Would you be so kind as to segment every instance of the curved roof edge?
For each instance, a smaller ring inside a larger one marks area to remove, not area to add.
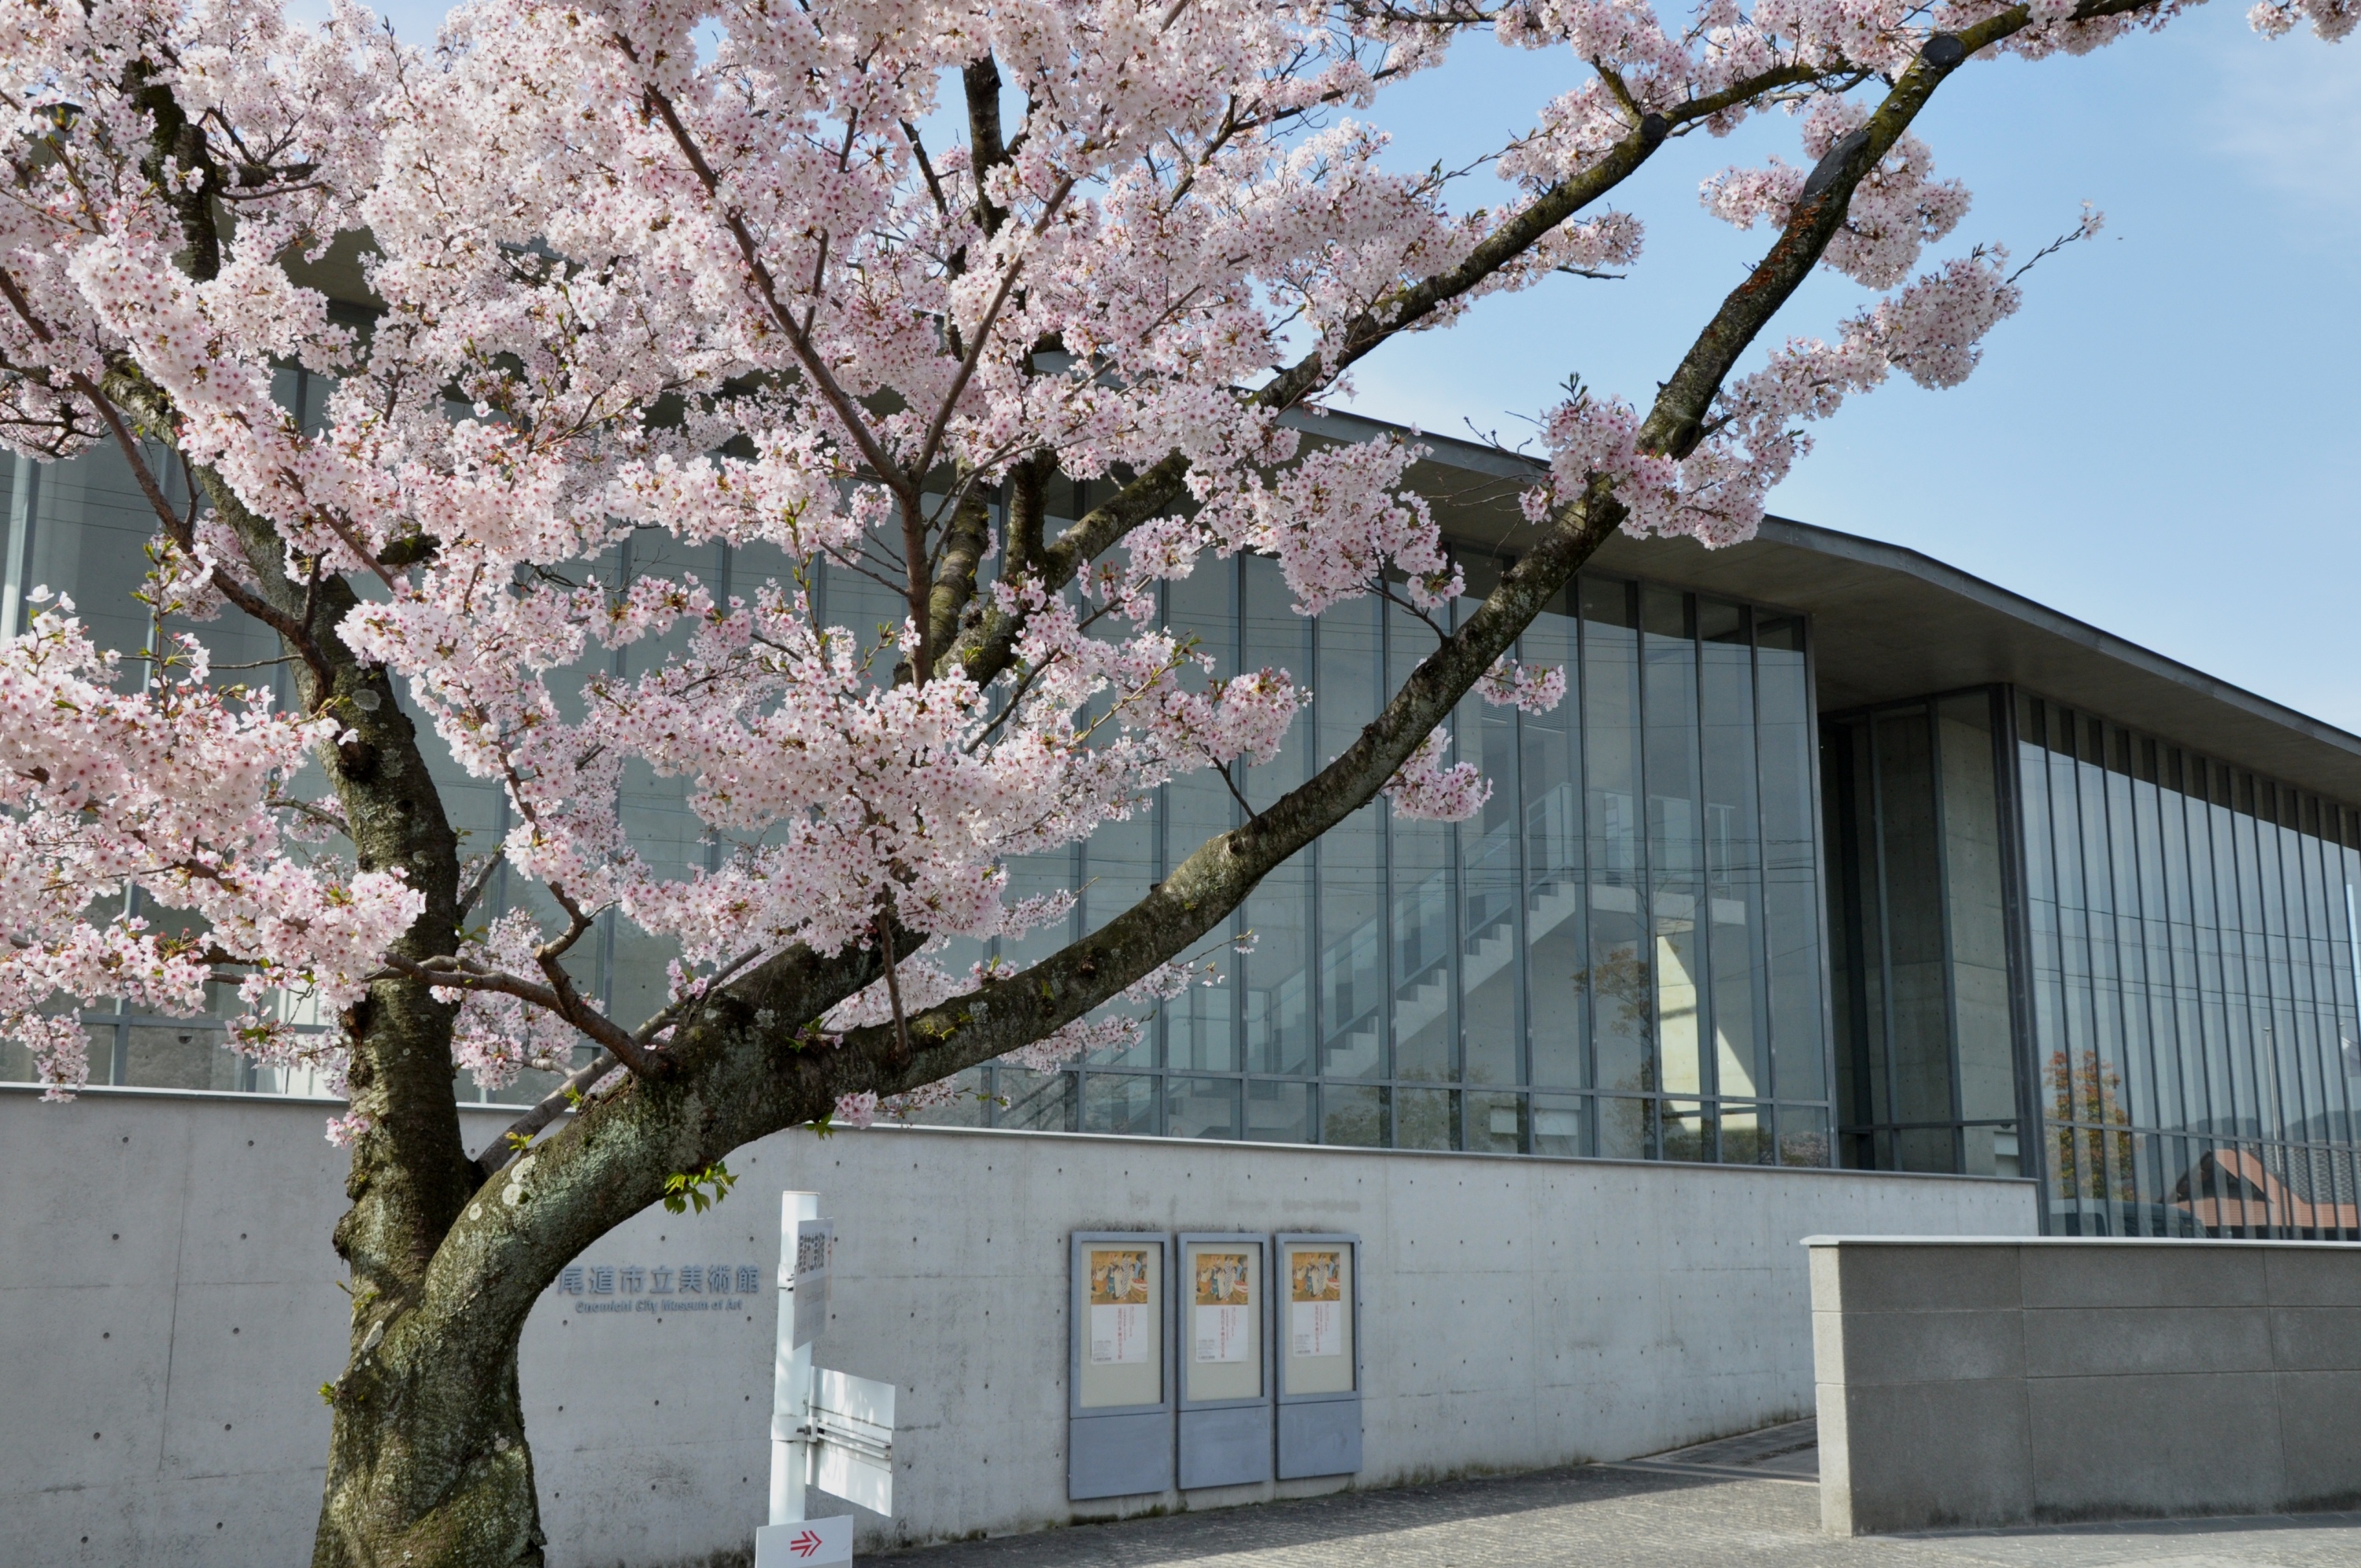
[[[1829,555],[1908,574],[1942,589],[2012,617],[2051,635],[2076,641],[2094,652],[2178,684],[2213,701],[2228,704],[2349,754],[2361,762],[2361,737],[2252,692],[1913,549],[1775,515],[1765,516],[1757,536]]]
[[[1748,543],[1710,552],[1691,540],[1611,538],[1593,559],[1598,568],[1811,615],[1821,710],[1834,712],[2002,682],[2227,762],[2361,807],[2361,737],[1959,569],[1916,550],[1773,515]],[[1290,412],[1285,422],[1317,439],[1351,441],[1388,434],[1411,436],[1431,450],[1408,478],[1429,500],[1448,538],[1491,551],[1513,554],[1529,529],[1515,506],[1517,492],[1547,469],[1539,460],[1517,452],[1338,411],[1317,415]]]

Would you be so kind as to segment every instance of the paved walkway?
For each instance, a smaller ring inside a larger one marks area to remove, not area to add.
[[[898,1568],[1692,1568],[1703,1564],[1761,1564],[1769,1568],[2052,1568],[2137,1563],[2163,1568],[2351,1568],[2361,1562],[2361,1513],[1850,1539],[1820,1535],[1811,1422],[1800,1422],[1631,1463],[1437,1485],[1339,1493],[1323,1497],[926,1548],[894,1555]]]

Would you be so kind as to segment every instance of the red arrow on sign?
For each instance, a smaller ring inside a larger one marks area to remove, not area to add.
[[[789,1549],[800,1557],[808,1558],[823,1544],[822,1538],[815,1532],[807,1530],[796,1536],[788,1544]]]

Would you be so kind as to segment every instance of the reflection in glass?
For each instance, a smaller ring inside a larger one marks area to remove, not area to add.
[[[1597,1156],[1607,1158],[1642,1159],[1656,1157],[1655,1128],[1657,1101],[1624,1096],[1600,1097],[1591,1102],[1596,1119]]]
[[[1076,1074],[1060,1071],[1038,1072],[1003,1065],[994,1069],[995,1090],[1003,1102],[993,1118],[994,1125],[1037,1131],[1073,1131]]]
[[[1719,1095],[1752,1098],[1771,1092],[1766,1023],[1767,992],[1762,944],[1763,918],[1752,661],[1744,607],[1703,599],[1699,601],[1701,718],[1704,797],[1704,852],[1711,993],[1714,1086]]]
[[[1310,1089],[1302,1082],[1273,1081],[1249,1079],[1246,1087],[1246,1136],[1248,1140],[1302,1144],[1312,1142],[1310,1120]]]
[[[1789,617],[1758,617],[1756,631],[1763,846],[1774,1093],[1783,1101],[1819,1101],[1828,1095],[1826,1041],[1821,1007],[1819,869],[1816,830],[1818,792],[1815,784],[1816,729],[1802,620]]]
[[[1863,1168],[2013,1175],[2018,1167],[2015,1054],[2009,987],[2009,916],[2005,899],[1993,693],[1979,691],[1829,722],[1825,738],[1839,1113],[1843,1163]]]
[[[1082,1077],[1082,1131],[1093,1133],[1151,1135],[1158,1132],[1158,1080],[1151,1076],[1090,1072]]]
[[[1822,1108],[1782,1104],[1777,1110],[1779,1153],[1778,1163],[1788,1166],[1822,1167],[1830,1164],[1828,1113]]]
[[[1495,788],[1478,814],[1456,827],[1461,901],[1458,927],[1464,1077],[1470,1084],[1513,1085],[1525,1080],[1518,1049],[1523,1034],[1519,1014],[1520,954],[1527,950],[1520,913],[1524,880],[1521,868],[1517,712],[1471,696],[1460,703],[1457,718],[1462,754],[1478,762]]]
[[[1244,916],[1255,945],[1239,961],[1246,977],[1243,996],[1247,1070],[1258,1073],[1302,1075],[1312,1072],[1312,999],[1309,964],[1312,857],[1300,853],[1270,873],[1247,899]]]
[[[1668,1100],[1662,1102],[1661,1113],[1662,1159],[1686,1162],[1711,1162],[1717,1158],[1718,1147],[1715,1117],[1711,1108],[1688,1100]]]
[[[1588,886],[1589,960],[1581,977],[1589,1005],[1597,1083],[1626,1091],[1655,1088],[1651,1051],[1653,987],[1640,910],[1646,872],[1642,856],[1639,660],[1634,584],[1585,578],[1579,586],[1583,627],[1582,670]]]
[[[1457,938],[1454,866],[1454,825],[1395,816],[1389,822],[1391,898],[1391,983],[1394,1076],[1400,1080],[1437,1082],[1456,1080],[1458,1025],[1454,959]],[[1387,662],[1391,686],[1397,689],[1437,643],[1435,634],[1426,624],[1399,606],[1389,606]]]
[[[1659,1074],[1656,1086],[1672,1092],[1697,1093],[1705,1088],[1702,1053],[1704,957],[1697,940],[1702,865],[1698,800],[1697,651],[1688,596],[1651,585],[1642,587],[1645,729],[1646,828]]]
[[[1583,1126],[1586,1101],[1578,1096],[1536,1094],[1531,1102],[1532,1154],[1570,1157],[1583,1155]]]
[[[1722,1102],[1718,1107],[1720,1161],[1725,1164],[1748,1165],[1776,1163],[1771,1139],[1771,1107],[1741,1102]]]
[[[1394,1091],[1395,1147],[1444,1150],[1457,1147],[1458,1094],[1450,1091],[1404,1088]]]
[[[193,1023],[131,1025],[124,1030],[126,1047],[122,1083],[137,1087],[227,1091],[244,1089],[244,1061],[228,1047],[225,1031],[214,1025]]]
[[[2033,1027],[2047,1070],[2040,1102],[2050,1229],[2083,1234],[2313,1236],[2361,1235],[2352,1163],[2353,998],[2361,959],[2354,951],[2351,891],[2357,823],[2351,810],[2030,696],[2019,703],[2019,778],[2026,788],[2027,928],[2035,948]]]
[[[1314,844],[1319,894],[1314,912],[1319,945],[1320,1052],[1316,1070],[1326,1079],[1383,1079],[1389,1071],[1386,1050],[1386,917],[1382,806],[1374,804],[1359,809]],[[1316,755],[1323,763],[1347,748],[1378,712],[1383,670],[1377,600],[1364,599],[1337,605],[1317,620],[1312,725],[1317,736]]]
[[[1323,1084],[1319,1091],[1322,1115],[1320,1142],[1336,1146],[1367,1147],[1384,1146],[1388,1142],[1386,1090],[1374,1086]]]
[[[1466,1095],[1466,1147],[1472,1152],[1520,1153],[1524,1146],[1524,1108],[1520,1095],[1470,1091]]]
[[[1237,1080],[1177,1077],[1167,1079],[1167,1133],[1175,1137],[1235,1138],[1240,1136],[1239,1086]]]
[[[1575,618],[1547,609],[1537,615],[1523,638],[1522,657],[1530,663],[1565,671],[1568,690],[1555,710],[1520,716],[1521,806],[1525,842],[1524,956],[1532,1083],[1550,1086],[1583,1086],[1589,1081],[1585,1037],[1583,830],[1579,668]]]

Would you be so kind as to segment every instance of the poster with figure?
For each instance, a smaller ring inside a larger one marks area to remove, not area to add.
[[[1093,1249],[1089,1253],[1090,1360],[1098,1364],[1134,1364],[1146,1362],[1149,1356],[1148,1264],[1144,1249]]]
[[[1295,1250],[1290,1256],[1290,1333],[1292,1354],[1300,1357],[1335,1356],[1344,1354],[1343,1327],[1342,1270],[1339,1252],[1324,1250]]]
[[[1194,1359],[1201,1363],[1235,1363],[1246,1361],[1249,1351],[1249,1316],[1253,1302],[1248,1255],[1242,1252],[1198,1251],[1194,1257]]]

